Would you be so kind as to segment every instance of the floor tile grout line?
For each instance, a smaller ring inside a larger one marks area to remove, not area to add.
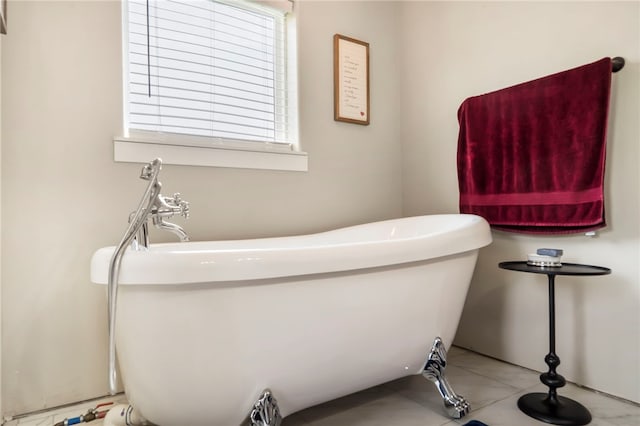
[[[479,373],[470,369],[467,367],[462,366],[458,365],[454,365],[457,367],[464,370],[469,373],[474,374],[481,377],[492,380],[515,389],[523,390],[529,388],[529,386],[522,388],[517,387],[512,384],[502,380],[502,379],[498,378],[485,374]]]
[[[615,400],[621,403],[637,407],[640,407],[640,404],[633,401],[603,392],[571,381],[565,382],[585,391],[590,392],[609,399]],[[499,378],[477,372],[465,367],[466,366],[451,364],[470,373],[493,380],[500,383],[512,387],[516,387],[509,383]],[[536,373],[538,375],[543,374],[531,369],[506,362],[503,363],[511,366],[520,368],[526,372]],[[521,391],[532,389],[540,385],[542,382],[533,385],[520,388]],[[496,359],[495,359],[498,362],[504,362]],[[488,357],[487,358],[493,359],[495,358]]]
[[[521,393],[525,394],[540,385],[532,385],[532,386],[524,388],[519,391],[515,393],[496,400],[484,406],[472,411],[470,414],[477,411],[488,409],[494,405],[507,400]],[[590,391],[596,394],[598,398],[615,399],[617,398],[611,398],[609,395],[576,385],[577,387],[586,391]],[[599,417],[593,417],[593,418],[607,423],[607,425],[615,426],[607,418]],[[521,413],[525,416],[527,414]],[[623,400],[618,402],[624,402]],[[517,404],[513,405],[517,407]],[[546,393],[545,391],[541,393]]]
[[[503,398],[500,398],[496,400],[483,405],[478,404],[478,408],[473,411],[483,409],[490,406],[495,403],[516,395],[524,390],[515,387],[493,379],[493,378],[485,376],[463,368],[459,366],[455,367],[463,369],[466,373],[494,381],[513,390],[511,393]],[[405,395],[399,394],[404,398],[424,407],[416,400]],[[455,383],[451,385],[455,390]],[[463,395],[458,395],[464,398],[467,398]],[[446,376],[446,369],[445,371],[445,378]]]
[[[453,359],[458,358],[462,356],[469,355],[490,359],[500,363],[519,368],[526,371],[539,375],[543,373],[543,372],[519,365],[488,355],[460,346],[452,345],[458,349],[468,353],[460,353],[450,358]],[[640,408],[640,403],[598,390],[578,383],[567,381],[569,383],[580,388],[617,401],[635,406]],[[465,368],[455,364],[451,364],[463,368]],[[491,378],[488,375],[483,377]],[[466,367],[465,370],[470,371]]]
[[[117,399],[125,396],[124,392],[120,392],[115,395],[105,395],[75,402],[56,406],[34,411],[20,414],[3,419],[0,420],[5,421],[15,421],[30,417],[34,418],[34,420],[40,416],[44,417],[57,415],[53,412],[77,409],[77,407],[92,403],[99,403],[100,401],[111,400],[116,401]]]

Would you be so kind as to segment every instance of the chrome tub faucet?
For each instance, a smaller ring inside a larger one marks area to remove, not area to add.
[[[162,184],[157,181],[157,173],[161,167],[161,161],[156,159],[143,167],[140,178],[146,180],[150,180],[151,193],[149,195],[149,201],[148,208],[141,214],[137,211],[131,213],[129,221],[137,221],[139,224],[138,229],[132,241],[132,248],[136,250],[149,247],[148,221],[150,220],[156,228],[166,230],[177,235],[181,242],[189,241],[189,238],[185,231],[179,225],[165,221],[177,214],[185,218],[189,218],[189,203],[181,198],[179,193],[175,193],[172,197],[163,196],[160,192]]]
[[[188,236],[181,227],[165,220],[177,214],[189,218],[189,203],[181,199],[180,194],[176,193],[171,197],[166,197],[160,194],[162,185],[158,180],[158,175],[162,165],[162,160],[157,158],[143,167],[140,178],[149,182],[136,210],[130,214],[128,227],[113,254],[109,266],[108,289],[109,337],[109,387],[111,396],[118,392],[116,370],[115,330],[118,283],[121,261],[129,244],[133,250],[146,250],[149,246],[148,223],[150,219],[157,228],[170,231],[178,236],[181,241],[189,241]]]

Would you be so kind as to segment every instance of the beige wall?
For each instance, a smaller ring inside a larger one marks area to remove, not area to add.
[[[455,112],[465,98],[591,62],[606,56],[624,56],[628,62],[625,68],[613,76],[606,181],[606,209],[609,227],[592,240],[584,236],[536,237],[494,232],[494,243],[481,252],[456,339],[457,344],[510,362],[539,370],[547,369],[542,359],[548,351],[547,322],[547,290],[545,277],[499,270],[497,265],[499,261],[523,259],[537,248],[551,246],[565,249],[565,261],[609,266],[614,271],[610,276],[581,278],[561,277],[557,278],[557,352],[562,361],[559,371],[569,380],[634,401],[640,401],[640,207],[640,181],[638,169],[640,153],[640,87],[640,2],[406,2],[402,7],[403,70],[412,70],[403,73],[404,151],[403,163],[404,215],[458,211],[456,156],[458,125]]]
[[[121,91],[120,6],[118,2],[27,2],[10,3],[11,32],[3,39],[2,60],[2,162],[2,264],[2,335],[3,409],[8,416],[107,394],[106,303],[104,289],[89,283],[89,259],[96,248],[117,243],[144,188],[138,165],[113,163],[112,137],[121,135]],[[396,76],[396,9],[392,3],[351,3],[302,3],[298,8],[300,123],[301,145],[309,154],[309,173],[165,166],[161,176],[166,193],[180,191],[192,208],[192,218],[183,224],[194,240],[253,237],[304,233],[401,216],[401,162],[398,97],[394,83]],[[333,121],[332,38],[336,32],[368,41],[371,45],[371,125],[366,127]]]

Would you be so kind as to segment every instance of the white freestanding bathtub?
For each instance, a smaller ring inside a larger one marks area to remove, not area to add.
[[[127,250],[122,261],[116,321],[116,350],[125,390],[130,403],[148,420],[161,426],[238,425],[245,421],[264,390],[268,388],[282,417],[311,406],[404,376],[424,373],[427,356],[437,336],[449,347],[455,334],[479,249],[492,241],[488,224],[479,216],[451,214],[415,217],[372,223],[312,235],[248,240],[157,244],[144,251]],[[98,249],[91,262],[91,280],[96,283],[107,284],[109,263],[115,247]]]

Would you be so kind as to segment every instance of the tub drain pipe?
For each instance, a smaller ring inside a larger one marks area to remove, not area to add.
[[[115,395],[117,391],[116,362],[115,341],[115,327],[118,281],[122,258],[126,249],[130,244],[140,229],[146,222],[150,214],[156,198],[160,194],[161,184],[158,182],[157,177],[162,165],[161,159],[157,158],[143,167],[140,178],[150,181],[135,212],[129,223],[128,227],[124,234],[111,259],[109,267],[108,284],[109,352],[109,381],[110,395]]]
[[[104,418],[103,426],[152,426],[152,423],[150,423],[139,414],[131,405],[119,404],[110,409]]]

